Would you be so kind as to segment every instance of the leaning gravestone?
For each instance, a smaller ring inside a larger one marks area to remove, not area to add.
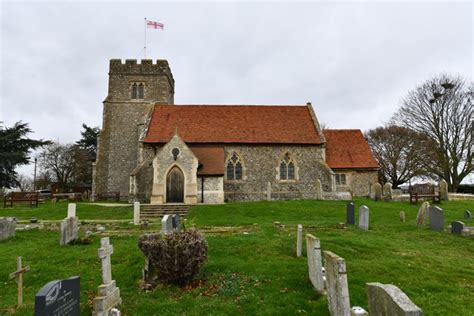
[[[393,200],[392,199],[392,184],[388,182],[384,184],[383,191],[384,200],[389,201]]]
[[[448,186],[447,182],[443,179],[441,179],[439,183],[439,187],[440,199],[443,200],[447,200],[449,199],[448,194]]]
[[[451,233],[454,234],[461,234],[462,232],[465,228],[465,224],[463,222],[459,221],[453,221],[451,224]]]
[[[324,284],[322,268],[322,263],[320,243],[319,239],[310,234],[307,234],[306,237],[307,255],[309,276],[311,282],[313,286],[317,291],[322,292],[324,291]]]
[[[316,194],[316,198],[317,200],[321,200],[323,199],[323,195],[322,184],[320,179],[317,179],[315,184]]]
[[[435,230],[442,231],[444,228],[444,211],[440,208],[436,206],[431,206],[429,209],[429,213],[430,229]]]
[[[346,223],[352,225],[356,224],[355,223],[355,206],[353,202],[351,202],[347,204],[346,209]]]
[[[370,229],[369,228],[369,208],[366,206],[364,205],[359,208],[359,228],[366,230]]]
[[[80,276],[76,276],[68,279],[52,281],[48,283],[39,290],[35,297],[35,316],[65,315],[72,316],[80,316]]]
[[[376,282],[366,284],[368,293],[369,315],[383,315],[406,316],[422,316],[422,310],[411,301],[406,294],[397,287],[390,284],[383,284]]]
[[[0,240],[4,240],[9,238],[15,236],[16,222],[16,218],[12,217],[8,217],[6,218],[0,218]]]
[[[172,217],[172,226],[174,231],[180,232],[181,230],[181,224],[180,215],[178,214],[173,214]]]
[[[61,221],[60,226],[61,237],[60,238],[60,245],[66,245],[72,242],[78,238],[79,228],[79,221],[78,217],[68,217]]]
[[[330,314],[334,316],[349,316],[351,308],[350,303],[346,268],[344,259],[329,251],[324,251],[326,279],[326,285],[328,304]]]
[[[162,219],[162,227],[161,232],[166,234],[167,233],[171,232],[173,229],[173,225],[172,216],[170,215],[164,215]]]
[[[380,201],[382,198],[382,188],[381,184],[377,182],[377,183],[374,184],[374,200],[376,201]]]
[[[423,202],[418,211],[418,213],[416,219],[416,223],[419,227],[420,226],[426,223],[426,220],[428,216],[428,210],[430,206],[430,205],[427,201]]]
[[[465,210],[467,211],[464,211],[464,219],[471,219],[472,217],[472,215],[470,211],[469,210]]]

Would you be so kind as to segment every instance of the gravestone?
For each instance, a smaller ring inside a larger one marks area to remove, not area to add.
[[[430,229],[435,230],[442,231],[444,228],[444,211],[440,208],[436,206],[431,206],[429,209],[429,215]]]
[[[392,199],[392,184],[388,182],[384,184],[383,190],[383,194],[384,200],[389,201],[393,200]]]
[[[79,221],[78,217],[68,217],[61,221],[60,226],[61,237],[60,238],[60,245],[66,245],[72,242],[78,238],[79,228]]]
[[[369,208],[366,206],[364,205],[359,208],[359,228],[366,230],[370,229],[369,228]]]
[[[9,274],[9,279],[15,279],[15,280],[17,284],[17,306],[20,307],[23,305],[23,273],[27,272],[31,269],[30,268],[29,266],[23,267],[22,264],[22,258],[23,257],[19,256],[16,261],[17,261],[17,270]]]
[[[418,211],[416,219],[416,224],[419,226],[424,225],[427,221],[429,211],[428,210],[430,206],[429,202],[425,202],[427,201],[423,202]]]
[[[464,219],[471,219],[472,217],[472,215],[470,211],[469,210],[465,210],[467,211],[464,211]]]
[[[357,306],[353,306],[351,309],[351,316],[367,316],[369,315],[368,312],[361,307]]]
[[[134,202],[133,209],[133,221],[134,225],[139,225],[140,223],[140,202]]]
[[[171,232],[173,229],[173,225],[172,216],[170,215],[164,215],[162,219],[162,225],[161,232],[166,234],[167,233]]]
[[[173,214],[172,217],[172,226],[174,231],[180,232],[181,230],[181,224],[180,215],[178,214]]]
[[[346,267],[344,259],[329,251],[324,251],[326,282],[326,288],[329,310],[331,315],[336,316],[349,316],[351,312]]]
[[[296,253],[297,257],[301,257],[302,253],[302,226],[303,225],[299,224],[297,226],[297,238]]]
[[[321,252],[320,243],[319,239],[310,234],[306,234],[306,243],[309,277],[311,282],[313,286],[317,291],[322,292],[324,291],[324,282],[323,277]]]
[[[8,217],[6,218],[0,218],[0,240],[4,240],[9,238],[15,236],[16,222],[16,218],[12,217]]]
[[[382,188],[381,184],[377,182],[377,183],[374,184],[374,200],[376,201],[380,201],[382,198]]]
[[[400,220],[401,222],[405,222],[405,213],[406,212],[402,211],[400,213]]]
[[[369,185],[369,198],[371,199],[375,199],[375,184],[373,183]]]
[[[76,215],[76,204],[74,203],[69,203],[68,205],[68,209],[67,218],[71,217],[75,217]]]
[[[369,315],[383,315],[406,316],[422,316],[422,310],[411,301],[408,296],[397,287],[390,284],[383,284],[376,282],[374,283],[367,283],[368,300],[369,308]]]
[[[51,281],[41,288],[35,296],[35,316],[65,315],[72,316],[80,316],[80,276],[76,276],[68,279]]]
[[[454,234],[461,234],[463,230],[464,228],[465,230],[465,224],[463,222],[459,221],[453,221],[451,224],[451,233]]]
[[[116,281],[112,280],[111,263],[111,254],[113,254],[113,247],[110,243],[109,237],[101,238],[101,248],[98,249],[98,256],[101,260],[102,272],[102,283],[98,288],[98,295],[93,302],[93,316],[108,316],[111,309],[121,304],[120,290],[116,285]]]
[[[441,179],[439,183],[439,187],[440,199],[443,200],[447,200],[449,199],[448,194],[448,186],[447,182],[443,179]]]
[[[356,224],[355,223],[355,206],[353,202],[351,202],[347,204],[346,209],[346,223],[352,225]]]
[[[323,195],[322,184],[320,179],[317,179],[315,184],[316,194],[316,198],[317,200],[321,200],[323,199]]]
[[[270,201],[271,199],[271,191],[272,191],[271,187],[271,183],[269,181],[267,184],[267,193],[266,191],[267,196],[267,200]]]

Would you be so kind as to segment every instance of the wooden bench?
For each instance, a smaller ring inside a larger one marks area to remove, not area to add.
[[[425,183],[421,184],[416,184],[412,186],[411,185],[409,189],[410,199],[410,203],[412,204],[416,204],[418,203],[418,199],[423,198],[431,198],[434,204],[435,203],[440,203],[441,197],[441,196],[439,192],[435,192],[435,186],[429,183]]]
[[[66,199],[71,202],[80,201],[82,200],[82,193],[78,193],[74,192],[75,193],[53,193],[52,196],[52,200],[57,201],[61,200],[62,199]]]
[[[34,204],[36,208],[37,207],[38,207],[39,194],[38,192],[11,192],[4,197],[4,208],[6,208],[8,203],[10,207],[13,207],[13,203],[16,202],[29,202],[30,206],[30,209]]]

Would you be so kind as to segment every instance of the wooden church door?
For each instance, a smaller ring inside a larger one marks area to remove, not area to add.
[[[184,176],[182,172],[179,167],[174,166],[169,172],[167,176],[166,193],[166,197],[167,203],[184,203]]]

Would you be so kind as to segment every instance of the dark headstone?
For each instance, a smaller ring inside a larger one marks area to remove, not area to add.
[[[178,214],[173,214],[172,217],[172,224],[173,230],[175,230],[180,231],[181,227],[179,226],[181,226],[180,219],[180,215]]]
[[[30,218],[30,223],[37,223],[38,221],[39,220],[35,217],[31,217],[33,218]]]
[[[431,206],[429,209],[429,221],[430,229],[435,230],[442,231],[444,228],[444,211],[440,208],[436,206]]]
[[[347,204],[346,209],[346,223],[352,225],[356,224],[355,223],[355,206],[353,202],[351,202]]]
[[[68,279],[51,281],[41,288],[36,295],[35,300],[35,316],[65,315],[72,316],[80,316],[80,276],[76,276]]]
[[[472,217],[472,215],[470,211],[469,210],[465,210],[467,211],[464,211],[464,219],[471,219]]]
[[[451,224],[451,233],[454,234],[461,234],[462,230],[465,228],[465,224],[463,222],[459,221],[453,221]]]

